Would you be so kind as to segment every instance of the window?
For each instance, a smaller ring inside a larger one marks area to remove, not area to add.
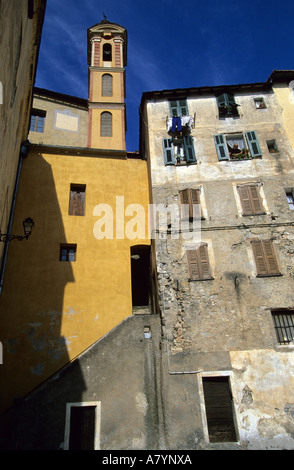
[[[256,109],[265,109],[266,107],[265,103],[264,102],[263,98],[254,98],[254,101]]]
[[[76,261],[76,244],[61,244],[60,247],[60,261],[67,261],[72,262]]]
[[[288,344],[294,340],[294,310],[280,310],[272,312],[272,315],[278,343],[280,344]]]
[[[224,93],[216,97],[219,113],[219,118],[234,117],[239,117],[238,109],[237,109],[239,105],[235,102],[234,96],[228,93]]]
[[[265,214],[263,207],[261,198],[259,188],[257,184],[249,184],[247,185],[238,185],[237,187],[242,207],[243,212],[243,216],[252,215],[256,215]]]
[[[69,215],[74,215],[81,216],[85,215],[85,197],[86,185],[71,184],[70,187],[69,213]]]
[[[237,134],[219,134],[214,136],[215,145],[219,161],[232,160],[244,160],[258,157],[262,155],[258,140],[257,135],[255,131],[250,131],[245,133]]]
[[[207,423],[208,428],[209,440],[211,443],[222,442],[236,442],[237,438],[234,421],[233,404],[233,400],[230,388],[229,378],[224,376],[217,376],[213,377],[202,377]]]
[[[188,111],[187,100],[185,99],[182,99],[178,100],[172,100],[169,102],[170,106],[170,111],[171,117],[177,117],[186,116],[188,115]]]
[[[294,189],[290,189],[286,190],[286,195],[289,206],[290,211],[291,210],[294,210]]]
[[[272,153],[278,153],[279,150],[278,149],[275,139],[271,139],[273,140],[267,140],[266,142],[268,149],[269,152]]]
[[[33,109],[31,114],[30,127],[30,131],[38,132],[42,133],[44,132],[44,128],[46,113],[46,111],[41,110]]]
[[[109,112],[102,112],[101,115],[101,136],[104,137],[111,137],[112,135],[112,114]]]
[[[177,100],[173,100],[169,101],[170,113],[170,118],[167,119],[167,130],[168,134],[174,138],[178,136],[183,136],[190,135],[191,130],[194,126],[194,119],[188,113],[188,107],[186,99],[181,99]]]
[[[212,279],[211,271],[209,262],[207,245],[206,243],[202,243],[194,249],[187,249],[187,256],[189,272],[189,280],[205,280]]]
[[[190,136],[183,136],[177,139],[167,138],[163,138],[164,161],[165,165],[178,165],[191,163],[195,163],[196,159],[193,142],[193,138]]]
[[[112,96],[112,87],[113,79],[112,75],[108,74],[104,74],[102,77],[102,96],[108,97],[106,96]]]
[[[103,46],[103,61],[106,61],[111,62],[112,60],[112,47],[110,43],[105,43]]]
[[[183,210],[183,217],[192,220],[195,218],[203,218],[202,209],[201,211],[200,202],[200,189],[192,189],[188,188],[190,189],[181,190],[180,193],[180,200],[182,205],[184,205]]]
[[[65,450],[100,450],[100,426],[101,406],[101,402],[85,402],[83,403],[67,403],[66,410],[65,431],[64,446]]]
[[[257,270],[257,277],[268,276],[274,276],[281,275],[278,265],[276,256],[275,254],[273,245],[271,240],[255,240],[251,242],[254,256]]]

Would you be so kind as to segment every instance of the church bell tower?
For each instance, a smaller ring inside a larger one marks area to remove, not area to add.
[[[125,68],[127,61],[127,33],[126,29],[119,25],[105,19],[88,29],[88,55],[89,77],[89,116],[88,147],[93,148],[120,150],[126,150],[126,138],[125,140],[126,126],[125,93]]]

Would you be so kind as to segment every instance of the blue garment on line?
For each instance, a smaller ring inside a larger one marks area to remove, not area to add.
[[[179,117],[173,117],[172,120],[172,126],[171,128],[172,132],[175,132],[176,128],[178,131],[182,131],[181,118]]]

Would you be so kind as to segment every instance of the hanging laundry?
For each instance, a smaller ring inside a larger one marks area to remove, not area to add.
[[[173,117],[172,120],[172,126],[171,131],[174,132],[175,132],[177,128],[178,131],[182,131],[182,129],[181,118],[179,117]]]
[[[192,117],[190,116],[182,116],[181,121],[182,126],[188,126],[191,130],[193,123],[194,125],[194,121]]]

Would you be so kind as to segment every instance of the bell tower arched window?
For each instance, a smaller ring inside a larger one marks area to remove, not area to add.
[[[102,96],[112,96],[112,85],[113,79],[112,75],[108,74],[104,74],[102,77]]]
[[[112,114],[109,112],[106,111],[101,113],[101,136],[104,137],[111,137],[112,135]]]
[[[103,46],[103,61],[106,61],[111,62],[112,60],[112,45],[109,43],[105,43]]]

